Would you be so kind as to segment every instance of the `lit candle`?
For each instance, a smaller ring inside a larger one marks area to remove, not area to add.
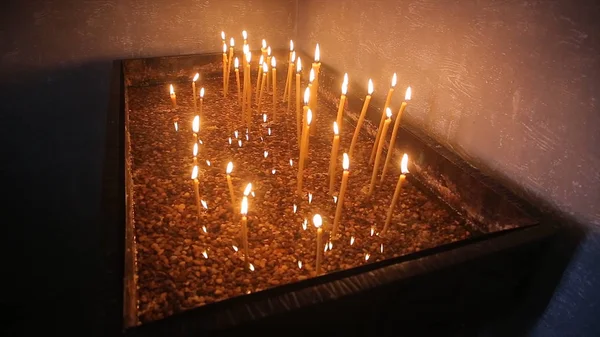
[[[248,77],[247,81],[248,85],[248,90],[246,98],[247,102],[246,103],[247,125],[248,129],[250,127],[251,119],[251,98],[252,94],[251,81],[251,71],[250,64],[252,55],[250,51],[246,54],[247,62],[246,70],[248,73]]]
[[[243,89],[242,108],[242,112],[243,120],[247,122],[246,117],[246,106],[248,87],[248,72],[246,68],[247,62],[247,54],[249,50],[248,44],[244,44],[243,49],[243,69],[244,73],[243,80]]]
[[[301,136],[302,122],[302,114],[300,108],[300,97],[301,93],[300,92],[301,72],[302,70],[301,59],[299,56],[296,65],[296,110],[297,132],[297,138],[299,141]]]
[[[257,87],[256,94],[256,99],[259,99],[260,89],[258,88],[261,88],[261,80],[263,72],[262,70],[263,70],[264,57],[261,54],[258,64],[257,74],[256,85],[256,89]]]
[[[199,166],[195,165],[192,171],[191,178],[193,181],[194,188],[196,200],[197,211],[198,221],[199,221],[201,217],[200,208],[200,197],[199,188],[198,171],[198,167]]]
[[[309,132],[312,119],[312,112],[308,108],[306,116],[306,123],[305,127],[302,132],[302,138],[300,155],[299,160],[297,182],[297,192],[300,197],[302,196],[303,174],[304,165],[306,156],[305,152],[308,152],[308,143],[307,141]]]
[[[319,76],[321,63],[320,62],[320,50],[318,42],[315,48],[314,61],[311,68],[315,71],[313,85],[314,96],[311,99],[311,108],[313,111],[315,121],[316,123],[317,117],[318,93],[319,82],[318,79]],[[310,131],[312,131],[311,135],[314,135],[316,132],[316,126]]]
[[[349,74],[345,73],[344,78],[341,89],[341,94],[340,101],[337,113],[336,120],[338,127],[342,126],[343,113],[345,105],[346,98],[348,86],[348,75]]]
[[[306,118],[307,112],[309,108],[310,96],[310,88],[307,87],[304,92],[304,103],[302,115],[302,121],[301,132],[303,132],[306,127]],[[297,138],[298,140],[298,147],[300,151],[301,155],[302,153],[302,137],[301,135]]]
[[[262,39],[261,48],[261,54],[266,61],[267,55],[267,43],[265,39]]]
[[[196,89],[196,81],[197,81],[199,77],[199,73],[196,73],[192,81],[193,96],[194,112],[195,113],[197,113],[197,106]]]
[[[386,117],[383,127],[381,133],[381,137],[379,140],[376,152],[375,162],[373,168],[371,180],[368,192],[368,195],[371,196],[374,188],[379,166],[381,154],[383,149],[383,143],[385,142],[387,131],[389,127],[391,120],[392,113],[390,107],[386,108]]]
[[[323,233],[322,224],[322,218],[319,214],[315,214],[313,218],[313,223],[316,228],[317,228],[316,257],[316,275],[318,276],[321,272],[321,267],[322,249],[323,251],[322,244],[322,237]]]
[[[379,126],[377,132],[375,140],[370,157],[369,164],[372,164],[375,157],[376,152],[379,142],[383,125],[386,118],[386,110],[389,106],[394,89],[397,81],[397,76],[394,72],[391,82],[391,86],[388,92],[386,100],[384,106]]]
[[[192,128],[194,141],[196,144],[198,140],[198,135],[200,128],[200,119],[199,115],[196,115],[193,119],[192,126]]]
[[[230,40],[229,57],[227,65],[227,71],[226,82],[227,92],[229,87],[230,73],[232,66],[233,57],[234,53],[234,46],[235,44],[233,36],[232,38],[231,36]]]
[[[224,41],[223,46],[223,89],[223,93],[224,97],[226,97],[227,91],[226,83],[227,69],[227,45]]]
[[[308,87],[310,90],[310,104],[309,106],[312,111],[314,107],[314,102],[316,98],[315,85],[315,78],[316,74],[314,68],[312,68],[309,73],[309,82]]]
[[[330,195],[333,195],[333,187],[335,180],[335,174],[336,168],[337,156],[339,145],[339,130],[337,122],[333,122],[333,129],[334,133],[333,142],[330,161],[329,172],[329,191]]]
[[[244,194],[241,204],[241,213],[242,217],[241,222],[241,231],[242,247],[244,251],[244,256],[245,268],[248,269],[249,267],[248,260],[249,256],[248,243],[247,222],[248,204],[248,197]]]
[[[197,158],[199,147],[197,142],[195,142],[193,146],[193,163],[196,167],[197,163]]]
[[[292,53],[292,57],[289,68],[288,69],[288,74],[289,82],[287,86],[287,93],[284,93],[284,101],[287,100],[287,106],[286,113],[289,113],[291,104],[292,80],[293,82],[294,66],[296,57],[296,53],[294,50]]]
[[[349,157],[347,153],[343,153],[343,173],[341,186],[337,201],[335,217],[334,218],[334,223],[332,231],[332,238],[337,234],[337,230],[339,226],[339,222],[341,221],[341,215],[343,206],[344,198],[345,193],[347,188],[349,172]]]
[[[262,104],[264,89],[266,82],[267,82],[266,79],[268,72],[268,66],[266,62],[264,63],[263,64],[262,81],[261,83],[260,92],[258,100],[258,111],[259,113],[262,112],[261,106]]]
[[[271,64],[271,62],[272,54],[271,56],[272,50],[270,46],[268,46],[267,49],[267,56],[266,61],[267,59],[267,64]],[[266,88],[267,92],[270,90],[271,86],[271,79],[268,75],[267,77],[267,83]]]
[[[395,190],[393,197],[392,202],[388,210],[384,227],[379,236],[383,236],[386,232],[391,221],[392,216],[396,203],[397,203],[402,186],[408,172],[407,165],[408,167],[408,158],[407,154],[404,154],[401,161],[401,174],[399,177]]]
[[[176,97],[176,96],[173,85],[171,83],[170,88],[170,98],[172,102],[173,108],[175,109],[177,108]]]
[[[230,161],[227,165],[226,170],[226,174],[227,182],[231,200],[232,207],[234,207],[235,203],[235,198],[232,181],[231,176],[231,175],[233,168],[233,163],[231,162]]]
[[[221,33],[222,43],[225,43],[226,39],[226,36],[223,30]]]
[[[394,146],[402,115],[406,108],[408,102],[411,98],[411,89],[412,88],[408,87],[405,94],[405,99],[400,108],[395,121],[391,137],[388,148],[388,150],[383,170],[382,172],[381,181],[383,181],[385,175],[388,169],[389,163],[391,160],[392,155],[394,151]]]
[[[238,101],[241,105],[242,100],[241,91],[240,81],[239,72],[239,61],[237,57],[235,57],[234,62],[235,73],[237,85],[238,99]]]
[[[310,99],[307,99],[307,94],[310,95],[310,91],[308,87],[305,91],[305,112],[304,117],[303,130],[307,128],[307,121],[306,117],[308,114],[310,103]],[[304,145],[305,146],[305,150],[304,155],[305,159],[308,158],[308,144],[310,139],[310,135],[308,133],[306,136],[306,141]],[[311,112],[311,117],[312,115],[312,110]]]
[[[245,45],[247,45],[247,39],[248,35],[246,31],[244,30],[242,31],[243,43]]]
[[[371,79],[369,79],[368,86],[368,93],[365,99],[357,124],[351,143],[350,149],[349,152],[350,157],[352,157],[354,148],[360,132],[360,130],[364,121],[367,109],[374,89],[373,88],[373,83]]]
[[[277,116],[276,112],[277,106],[277,101],[276,96],[277,98],[277,88],[276,77],[277,79],[276,72],[276,59],[274,55],[271,60],[272,74],[273,86],[272,84],[273,92],[272,100],[273,108],[273,122],[277,122]]]
[[[288,70],[286,80],[286,84],[284,90],[283,100],[284,102],[288,99],[287,95],[288,93],[291,89],[291,83],[294,64],[295,55],[294,50],[294,44],[292,40],[290,40],[290,49],[288,66]]]

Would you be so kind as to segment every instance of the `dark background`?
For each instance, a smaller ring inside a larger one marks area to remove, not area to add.
[[[350,74],[352,81],[365,84],[372,76],[377,95],[384,97],[393,71],[400,76],[394,103],[397,107],[407,84],[413,86],[413,100],[405,116],[408,124],[425,130],[474,165],[506,182],[511,188],[564,217],[565,229],[544,262],[540,260],[539,281],[526,305],[489,328],[525,327],[514,317],[535,321],[533,335],[600,335],[600,326],[594,311],[600,300],[600,271],[596,260],[600,255],[600,113],[598,106],[600,87],[600,6],[595,1],[441,0],[370,1],[262,0],[187,0],[7,1],[0,3],[0,126],[4,210],[2,256],[6,288],[1,300],[13,333],[27,331],[44,321],[60,328],[68,322],[83,327],[101,327],[104,319],[102,309],[104,269],[103,236],[100,203],[105,137],[112,59],[211,52],[220,50],[220,30],[230,33],[241,43],[241,29],[246,29],[256,47],[263,36],[275,47],[286,48],[288,38],[296,38],[298,48],[312,54],[315,42],[321,43],[322,61]],[[551,291],[558,283],[559,289],[551,300]],[[531,318],[544,312],[539,321]]]

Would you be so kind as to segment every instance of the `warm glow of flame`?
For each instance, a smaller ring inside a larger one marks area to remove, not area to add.
[[[206,162],[207,166],[211,166],[211,164],[210,160],[206,160]]]
[[[395,73],[394,72],[391,83],[391,87],[394,88],[396,86],[397,82],[397,74]]]
[[[252,58],[252,54],[249,50],[247,54],[246,52],[246,58],[248,63],[250,63]]]
[[[200,98],[203,98],[205,93],[205,90],[203,86],[200,91]]]
[[[243,39],[246,40],[247,38],[247,33],[244,29],[242,32]]]
[[[291,62],[295,62],[296,57],[296,53],[294,50],[291,55]]]
[[[268,129],[268,135],[270,136],[272,132],[270,126]]]
[[[238,247],[234,245],[232,245],[232,249],[236,252],[238,252]]]
[[[264,57],[262,54],[259,59],[259,66],[262,66],[264,62]]]
[[[383,242],[380,246],[380,252],[383,253],[384,249]]]
[[[238,145],[241,149],[242,145],[242,140],[238,140]]]
[[[267,114],[263,114],[263,123],[266,123],[267,121]]]
[[[343,95],[346,95],[348,90],[348,77],[347,72],[344,76],[344,80],[342,84],[342,88],[341,90]]]
[[[248,196],[252,190],[252,183],[248,183],[246,187],[245,188],[244,193],[243,191],[244,196]]]
[[[248,211],[248,200],[247,196],[243,196],[243,198],[241,204],[241,211],[240,211],[243,216],[247,215]]]
[[[370,257],[370,254],[366,253],[365,256],[365,261],[368,261]]]
[[[255,271],[255,268],[253,264],[251,263],[249,263],[249,267],[250,271]]]
[[[206,250],[205,249],[202,253],[202,254],[206,260],[207,258],[208,260],[208,254]]]
[[[355,241],[355,237],[353,236],[351,236],[350,241],[350,245],[353,245]]]
[[[291,167],[293,167],[293,161],[291,158],[289,161]]]
[[[271,60],[271,66],[274,68],[276,68],[276,58],[274,55]]]
[[[249,51],[249,47],[248,45],[244,45],[243,48],[243,53],[244,55],[248,53]]]
[[[192,130],[194,133],[198,133],[200,129],[200,117],[197,115],[196,115],[193,120],[192,126]]]
[[[170,95],[174,95],[175,94],[173,85],[171,83],[170,88]]]
[[[371,79],[369,79],[368,86],[368,94],[371,95],[372,95],[372,94],[374,90],[374,88],[373,83]]]
[[[303,229],[303,230],[307,230],[308,221],[305,217],[302,225]]]
[[[232,143],[232,139],[230,136],[228,139],[229,145],[233,144]]]
[[[349,157],[347,153],[343,153],[343,165],[342,165],[344,170],[347,171],[349,168],[349,163],[350,165],[349,158]]]
[[[311,109],[308,109],[307,112],[307,124],[309,127],[312,121],[312,113]]]
[[[339,135],[339,130],[337,122],[333,122],[333,129],[334,135],[337,135],[335,136]]]
[[[405,96],[405,101],[407,101],[411,100],[412,92],[411,87],[409,86],[406,91]]]
[[[234,66],[237,70],[239,67],[239,62],[238,57],[235,57],[234,62]]]
[[[208,209],[207,204],[208,203],[204,200],[201,200],[201,202],[202,206],[206,209]]]
[[[307,87],[305,90],[304,95],[304,105],[306,105],[307,106],[309,102],[310,94],[310,88]]]
[[[321,228],[322,224],[322,219],[321,215],[317,214],[315,214],[313,218],[313,225],[317,228]]]
[[[294,44],[293,40],[290,40],[290,51],[294,51]]]
[[[264,151],[263,156],[264,154],[264,158],[267,158],[269,154],[269,152],[268,151]]]
[[[390,108],[388,106],[386,109],[386,115],[388,119],[392,117],[392,112]]]
[[[297,211],[297,205],[295,204],[293,204],[293,213],[296,213]]]
[[[174,122],[175,131],[177,132],[178,130],[178,122]]]
[[[222,40],[225,40],[225,36],[226,38],[224,31],[222,31],[221,34]]]
[[[198,143],[194,143],[193,150],[193,156],[196,157],[198,153]]]
[[[227,52],[227,44],[225,43],[223,43],[223,53],[226,54]]]
[[[308,203],[310,204],[312,203],[313,195],[313,194],[309,192],[308,195]]]
[[[198,141],[200,145],[203,145],[203,142],[200,138]]]
[[[191,179],[195,180],[196,178],[197,180],[198,174],[198,166],[195,165],[193,168],[191,176]]]
[[[320,62],[320,50],[319,45],[317,42],[315,49],[315,55],[314,59],[316,63]]]
[[[302,260],[301,262],[299,259],[298,264],[299,269],[302,269]]]
[[[272,173],[273,175],[276,174],[276,169],[272,169]]]
[[[327,252],[328,248],[328,244],[326,243],[324,247],[324,252]]]
[[[409,172],[407,167],[408,165],[408,155],[406,154],[404,154],[401,160],[401,170],[402,174],[410,173]]]
[[[230,47],[234,47],[235,46],[235,42],[233,37],[231,37],[230,40]]]
[[[267,62],[265,62],[262,64],[263,72],[263,73],[267,73],[268,71],[268,67]]]
[[[301,72],[302,68],[301,57],[298,57],[296,65],[296,70],[299,74]]]
[[[374,227],[371,227],[370,232],[370,236],[373,236],[375,232],[375,231]]]
[[[239,134],[237,130],[235,130],[234,133],[235,138],[237,139]]]
[[[267,48],[267,55],[270,56],[271,56],[272,50],[270,46],[268,47]]]
[[[262,49],[266,49],[267,47],[267,43],[265,39],[262,39]]]
[[[336,196],[331,197],[333,198],[334,204],[337,204],[338,197]]]
[[[202,228],[203,232],[207,233],[207,230],[206,226],[203,225]]]
[[[196,73],[195,76],[194,76],[192,81],[195,82],[199,79],[199,73]]]
[[[226,174],[228,175],[232,173],[233,169],[233,163],[231,162],[230,161],[227,165],[226,170]]]
[[[315,79],[315,74],[314,69],[311,68],[310,72],[309,73],[309,82],[312,83]]]

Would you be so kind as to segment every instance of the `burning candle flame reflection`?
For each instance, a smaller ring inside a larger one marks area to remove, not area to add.
[[[202,206],[206,209],[208,209],[207,204],[208,203],[204,200],[201,200],[201,202]]]
[[[401,170],[402,174],[410,173],[409,172],[407,167],[408,163],[408,155],[406,154],[404,154],[401,160]]]
[[[232,249],[236,252],[238,252],[238,247],[234,245],[232,245]]]
[[[206,250],[205,249],[202,253],[202,254],[206,260],[207,258],[208,260],[208,255]]]
[[[355,241],[355,240],[354,236],[351,236],[350,241],[350,245],[353,245]]]

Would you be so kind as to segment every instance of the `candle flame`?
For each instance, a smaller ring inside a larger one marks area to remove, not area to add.
[[[246,134],[245,137],[248,142],[249,139],[249,134]]]
[[[334,204],[337,204],[338,197],[336,196],[331,197],[333,198]]]
[[[250,271],[255,271],[255,268],[253,264],[251,263],[249,263],[249,267]]]
[[[298,57],[296,65],[296,70],[299,74],[301,72],[302,68],[301,57]]]
[[[270,136],[272,132],[270,126],[268,129],[268,135]]]
[[[312,113],[311,109],[308,109],[307,112],[307,124],[309,127],[312,121]]]
[[[390,108],[388,106],[386,109],[386,115],[389,120],[392,116],[392,112]]]
[[[191,179],[195,180],[196,178],[197,180],[198,174],[198,167],[196,164],[193,168],[191,176]]]
[[[251,62],[252,54],[249,50],[248,53],[246,53],[247,62],[249,63]]]
[[[242,33],[243,39],[246,40],[247,38],[247,34],[246,30],[243,30]]]
[[[344,170],[347,171],[349,168],[349,157],[347,153],[343,153],[343,165],[342,165]]]
[[[380,252],[383,253],[384,249],[383,242],[380,246]]]
[[[222,31],[221,34],[222,40],[225,40],[225,36],[226,38],[224,31]]]
[[[333,244],[330,240],[328,246],[329,244],[329,250],[331,251],[333,247]]]
[[[203,142],[200,138],[198,141],[200,145],[203,145]]]
[[[199,79],[199,73],[196,73],[195,76],[194,76],[192,81],[195,82]]]
[[[293,167],[293,161],[291,158],[289,161],[291,167]]]
[[[238,247],[234,245],[232,245],[232,249],[236,252],[238,252]]]
[[[405,96],[405,101],[407,101],[411,100],[412,91],[410,86],[409,86],[406,91]]]
[[[328,248],[328,244],[326,243],[324,247],[324,252],[327,252]]]
[[[370,232],[370,236],[373,236],[375,231],[374,227],[371,227]]]
[[[271,66],[274,68],[276,68],[276,58],[274,55],[271,60]]]
[[[248,196],[252,190],[252,183],[248,183],[246,187],[245,188],[244,193],[243,191],[244,196]]]
[[[203,232],[207,233],[207,230],[206,226],[203,225],[202,228]]]
[[[293,204],[293,213],[296,213],[297,211],[297,205],[295,204]]]
[[[370,257],[370,254],[366,253],[365,256],[365,261],[368,261]]]
[[[233,169],[233,163],[230,161],[227,165],[226,170],[226,174],[229,175],[232,173]]]
[[[175,95],[174,88],[172,84],[170,86],[170,95]]]
[[[200,98],[203,98],[205,93],[205,90],[203,86],[200,91]]]
[[[259,59],[259,68],[262,67],[262,66],[264,62],[264,57],[262,54]]]
[[[193,150],[193,156],[196,157],[198,153],[198,143],[194,143]]]
[[[267,43],[265,39],[262,39],[262,49],[266,49],[267,47]]]
[[[197,114],[193,119],[192,127],[192,131],[195,133],[198,133],[200,129],[200,118]]]
[[[315,214],[313,218],[313,225],[317,228],[321,228],[322,224],[322,219],[321,215],[317,214]]]
[[[223,53],[226,54],[227,52],[227,44],[225,43],[223,43]]]
[[[298,264],[299,269],[302,269],[302,260],[301,262],[299,259]]]
[[[344,76],[344,80],[342,84],[342,88],[341,90],[343,95],[346,95],[348,90],[348,77],[347,72]]]
[[[294,51],[294,44],[293,40],[290,40],[290,51]]]
[[[317,42],[315,49],[315,55],[314,59],[316,63],[319,63],[320,61],[320,50],[319,45]]]
[[[269,153],[268,151],[264,151],[263,156],[264,154],[264,158],[267,158]]]
[[[238,131],[236,130],[235,129],[234,134],[234,135],[237,140],[238,136]]]
[[[255,192],[253,191],[249,194],[253,197],[255,197]]]
[[[211,166],[211,164],[210,160],[206,160],[206,162],[207,166]]]
[[[238,145],[241,149],[242,145],[242,140],[238,140]]]
[[[235,57],[234,62],[234,66],[237,70],[239,67],[239,62],[238,57]]]
[[[333,122],[333,131],[335,136],[339,135],[339,130],[337,122]]]
[[[270,56],[271,56],[272,50],[270,46],[268,47],[267,48],[267,55]]]
[[[307,218],[304,218],[303,225],[302,223],[303,230],[307,230],[307,226],[308,222]]]
[[[313,194],[309,192],[308,195],[308,203],[311,204],[312,202]]]
[[[276,174],[276,169],[272,169],[272,173],[273,175]]]
[[[207,204],[208,203],[204,200],[201,200],[201,202],[202,206],[206,209],[208,209]]]
[[[249,47],[246,43],[243,47],[243,53],[244,55],[248,53],[249,51]]]
[[[311,68],[310,72],[309,73],[309,82],[312,83],[315,79],[315,74],[314,69]]]
[[[396,85],[397,81],[397,74],[395,73],[394,72],[391,83],[391,86],[393,89]]]
[[[292,63],[295,62],[296,56],[296,52],[294,51],[292,51],[291,57],[291,61]]]
[[[408,155],[405,153],[402,158],[401,161],[401,170],[402,174],[410,173],[409,172],[407,167],[408,165]]]
[[[232,143],[232,139],[230,136],[228,139],[229,145],[233,144]]]
[[[241,204],[241,211],[240,211],[243,216],[247,215],[248,211],[248,200],[247,196],[243,196],[243,198]]]
[[[235,42],[233,37],[231,37],[230,40],[230,47],[234,47],[235,46]]]
[[[350,241],[350,245],[353,245],[355,241],[355,237],[353,236],[351,236]]]
[[[263,72],[263,73],[267,73],[268,71],[268,67],[267,62],[265,62],[262,64]]]
[[[310,94],[310,88],[307,87],[305,90],[304,95],[304,105],[307,106],[309,102]]]
[[[177,132],[178,130],[178,122],[174,122],[175,131]]]
[[[208,254],[206,250],[205,249],[202,253],[202,254],[206,260],[207,258],[208,260]]]
[[[267,114],[263,114],[263,122],[266,123],[267,121]]]
[[[368,86],[368,94],[371,95],[372,95],[372,94],[374,90],[374,88],[373,83],[371,79],[369,79]]]

